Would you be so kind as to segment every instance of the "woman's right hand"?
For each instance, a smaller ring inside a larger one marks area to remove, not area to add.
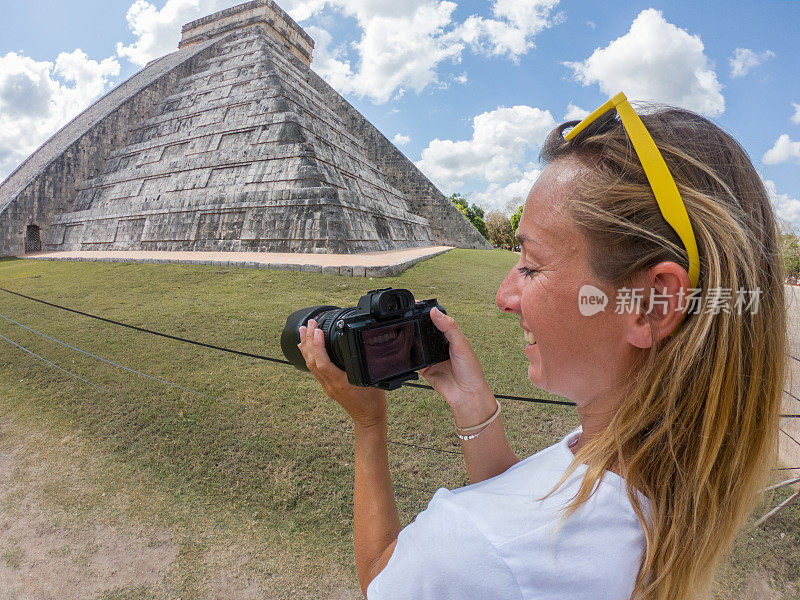
[[[458,425],[467,427],[475,423],[461,422],[459,414],[470,420],[474,414],[482,414],[488,406],[492,412],[495,408],[494,398],[486,380],[479,360],[469,341],[460,329],[453,318],[434,308],[430,311],[432,323],[446,336],[449,343],[449,360],[419,370],[419,372],[445,400],[452,407]]]

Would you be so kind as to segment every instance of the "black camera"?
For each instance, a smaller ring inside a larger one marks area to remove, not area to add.
[[[289,315],[281,337],[281,347],[286,358],[299,370],[308,370],[298,345],[300,341],[299,328],[314,318],[324,333],[326,349],[333,363],[347,373],[348,381],[354,385],[392,390],[401,386],[403,381],[418,379],[417,370],[449,359],[449,345],[446,338],[431,321],[430,310],[435,306],[444,314],[444,309],[433,299],[416,302],[410,290],[386,288],[372,291],[361,297],[356,307],[346,308],[325,305],[301,309]]]

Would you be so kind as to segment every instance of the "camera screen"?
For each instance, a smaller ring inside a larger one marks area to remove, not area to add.
[[[361,339],[370,379],[374,382],[421,368],[424,360],[418,321],[407,322],[361,331]]]

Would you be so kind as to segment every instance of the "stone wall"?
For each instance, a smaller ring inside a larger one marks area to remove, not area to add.
[[[25,237],[28,224],[41,226],[41,240],[49,239],[50,224],[56,215],[71,211],[82,182],[98,175],[102,170],[106,155],[124,143],[130,135],[129,126],[149,117],[162,98],[173,92],[176,81],[194,69],[193,62],[212,52],[213,42],[205,42],[166,56],[151,63],[144,69],[91,106],[51,138],[0,185],[0,257],[25,253]]]
[[[358,111],[318,75],[309,69],[308,81],[322,96],[327,104],[344,122],[348,130],[362,140],[367,150],[367,157],[380,168],[388,183],[405,194],[413,213],[428,219],[435,244],[476,249],[492,249],[491,245],[418,168]]]
[[[80,186],[74,209],[57,216],[43,240],[47,251],[92,250],[197,250],[322,253],[357,253],[433,245],[428,221],[414,213],[404,195],[387,184],[379,168],[366,158],[367,149],[307,81],[306,68],[260,24],[220,37],[210,58],[195,61],[192,72],[176,81],[174,92],[162,99],[151,117],[129,124],[130,138],[107,155],[103,171]]]
[[[261,25],[268,31],[273,39],[280,43],[304,64],[307,66],[311,64],[314,41],[290,16],[271,0],[255,0],[221,11],[189,23],[183,26],[179,48],[220,36],[236,30],[255,25]]]

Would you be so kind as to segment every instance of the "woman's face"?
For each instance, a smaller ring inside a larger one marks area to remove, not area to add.
[[[562,159],[551,164],[542,173],[528,196],[519,225],[518,235],[523,244],[519,261],[501,284],[496,301],[500,310],[518,314],[528,343],[523,342],[524,352],[529,361],[529,376],[534,386],[572,399],[580,406],[586,406],[613,391],[632,363],[637,349],[625,342],[623,316],[615,313],[616,296],[612,287],[598,280],[593,274],[587,260],[587,243],[568,215],[565,202],[572,192],[573,180],[583,166],[573,159]],[[604,309],[590,316],[584,316],[580,310],[579,299],[581,288],[588,284],[604,292],[608,299]]]

